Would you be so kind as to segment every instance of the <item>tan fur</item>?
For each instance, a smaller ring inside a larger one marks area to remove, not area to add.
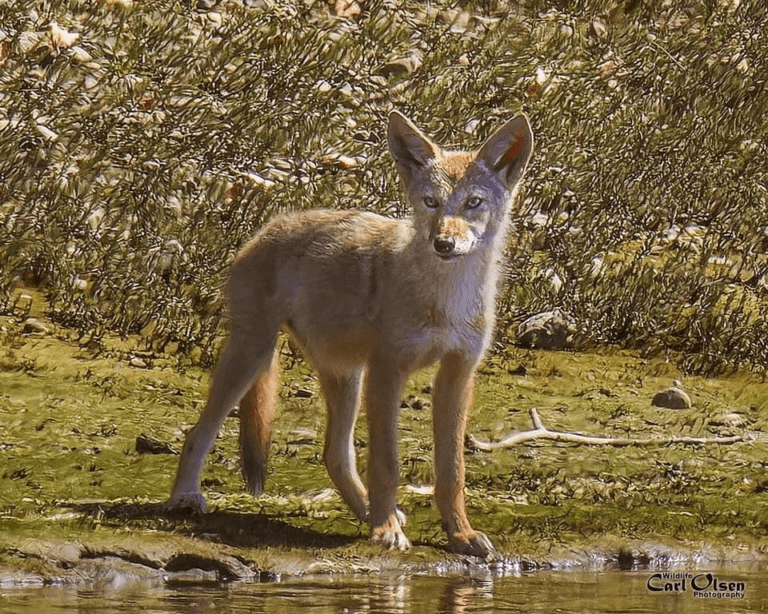
[[[468,228],[466,221],[460,218],[445,218],[439,227],[438,234],[448,237],[462,237],[466,235]]]
[[[441,364],[434,384],[435,498],[453,551],[485,557],[495,552],[489,538],[473,530],[466,515],[463,495],[464,477],[463,442],[468,411],[471,404],[475,370],[491,340],[501,255],[515,192],[532,150],[532,137],[527,119],[520,115],[495,132],[478,152],[444,152],[401,114],[392,113],[387,137],[414,214],[410,219],[398,220],[356,211],[312,211],[275,217],[245,246],[233,264],[229,288],[229,301],[232,321],[230,339],[213,376],[208,402],[197,425],[188,433],[169,505],[205,509],[199,483],[205,458],[227,413],[240,401],[243,470],[252,492],[262,490],[276,400],[277,368],[275,349],[279,328],[289,331],[317,368],[328,411],[324,459],[332,480],[358,519],[370,519],[372,539],[390,548],[404,549],[411,546],[402,529],[405,519],[395,504],[398,483],[397,420],[400,397],[409,374],[438,360]],[[358,475],[353,440],[354,425],[364,398],[369,429],[368,490]]]
[[[474,161],[476,152],[471,152],[456,151],[452,152],[445,152],[439,163],[439,168],[447,177],[451,182],[455,183],[459,181],[469,167]]]

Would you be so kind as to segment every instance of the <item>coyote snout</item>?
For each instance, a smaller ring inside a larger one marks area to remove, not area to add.
[[[509,213],[532,150],[533,139],[527,118],[521,115],[501,126],[477,152],[444,151],[400,113],[391,113],[387,138],[414,215],[401,221],[366,212],[317,210],[274,217],[243,249],[233,264],[229,288],[231,335],[213,377],[207,406],[185,442],[170,505],[205,507],[199,484],[204,460],[226,415],[239,402],[244,477],[254,495],[263,488],[271,429],[277,400],[278,366],[276,347],[280,328],[293,336],[317,369],[328,412],[324,460],[333,482],[358,519],[370,521],[372,539],[390,548],[405,549],[411,545],[402,529],[405,518],[396,505],[398,480],[397,419],[401,393],[410,373],[436,361],[441,363],[433,385],[433,412],[435,496],[451,550],[488,558],[494,551],[490,540],[470,526],[464,503],[464,429],[473,394],[474,372],[492,338],[495,301]],[[356,469],[353,429],[364,398],[369,429],[367,489]]]
[[[433,247],[435,252],[442,258],[447,260],[470,253],[474,246],[474,238],[467,222],[461,218],[455,217],[450,217],[441,219],[438,229],[438,232],[433,240]]]

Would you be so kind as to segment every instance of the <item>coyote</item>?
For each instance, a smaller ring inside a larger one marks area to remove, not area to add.
[[[408,219],[392,219],[368,212],[318,210],[278,216],[263,227],[238,255],[232,267],[229,288],[231,335],[213,376],[208,402],[198,422],[186,438],[169,506],[205,510],[199,483],[205,458],[225,417],[240,401],[241,443],[244,477],[254,495],[262,490],[277,394],[278,368],[276,344],[281,327],[298,342],[317,370],[327,405],[327,431],[323,457],[328,471],[345,502],[360,520],[370,520],[372,541],[400,551],[411,547],[402,529],[406,519],[395,503],[398,483],[397,423],[400,399],[408,375],[439,360],[440,364],[433,387],[433,425],[435,460],[435,496],[451,551],[487,558],[495,554],[491,540],[471,527],[465,512],[463,443],[467,413],[472,401],[475,370],[491,340],[495,319],[495,301],[510,211],[533,147],[533,136],[526,115],[519,115],[499,128],[477,152],[443,150],[396,110],[389,116],[388,141],[414,215]],[[353,434],[362,396],[365,400],[369,430],[368,491],[357,473]]]

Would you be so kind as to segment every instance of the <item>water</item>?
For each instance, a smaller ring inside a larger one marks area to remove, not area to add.
[[[742,570],[729,568],[712,571],[718,581],[745,583],[745,594],[743,599],[693,597],[690,577],[686,582],[686,590],[675,593],[651,592],[647,586],[653,571],[612,572],[534,572],[518,576],[462,578],[426,576],[326,576],[261,583],[239,583],[224,585],[171,587],[162,585],[134,584],[117,589],[113,587],[94,588],[58,587],[0,589],[0,614],[15,614],[137,612],[144,614],[179,613],[263,613],[276,614],[298,612],[316,614],[334,613],[387,614],[430,613],[461,614],[497,612],[502,613],[606,613],[669,614],[768,612],[768,573],[764,570]],[[691,572],[700,587],[705,583],[704,570]],[[656,586],[677,581],[653,578],[651,583]]]

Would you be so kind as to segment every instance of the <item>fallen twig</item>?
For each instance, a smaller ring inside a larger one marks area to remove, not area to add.
[[[511,433],[497,442],[487,442],[476,439],[473,435],[467,435],[470,445],[480,450],[488,451],[500,448],[505,448],[529,441],[540,439],[546,439],[584,445],[606,445],[618,447],[627,446],[643,446],[681,444],[730,444],[754,440],[754,436],[749,434],[720,437],[706,437],[670,436],[639,438],[614,438],[593,436],[567,432],[551,431],[544,426],[535,407],[530,409],[530,415],[535,428],[530,430]]]

